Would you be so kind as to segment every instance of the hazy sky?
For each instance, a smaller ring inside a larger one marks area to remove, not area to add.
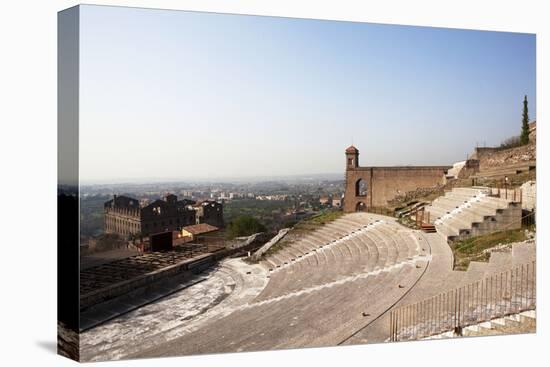
[[[535,36],[529,34],[471,31],[358,23],[92,6],[82,6],[80,44],[80,177],[83,182],[104,182],[142,180],[222,178],[344,172],[344,149],[352,143],[360,150],[360,165],[408,165],[449,164],[464,159],[476,144],[498,145],[504,138],[519,134],[523,95],[528,94],[531,120],[536,117],[535,90]]]

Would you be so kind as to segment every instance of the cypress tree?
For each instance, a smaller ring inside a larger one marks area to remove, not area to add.
[[[527,96],[525,96],[523,103],[523,109],[522,126],[520,138],[520,144],[524,145],[529,143],[529,124],[528,109],[528,105]]]

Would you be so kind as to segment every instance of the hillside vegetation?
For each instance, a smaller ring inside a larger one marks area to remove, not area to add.
[[[530,239],[536,227],[533,224],[532,226],[524,227],[520,229],[508,230],[470,238],[452,243],[451,246],[454,256],[454,270],[467,270],[471,261],[488,261],[490,256],[490,249],[494,248],[500,245],[505,245],[517,242],[521,242]]]

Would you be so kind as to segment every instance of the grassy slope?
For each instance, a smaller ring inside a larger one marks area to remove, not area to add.
[[[299,222],[293,227],[283,240],[270,248],[263,256],[268,256],[275,253],[289,244],[298,240],[302,237],[326,224],[339,218],[344,214],[342,210],[336,211],[326,211],[315,216]]]
[[[455,270],[467,270],[470,261],[488,261],[490,254],[483,251],[498,245],[524,241],[528,239],[525,232],[526,227],[520,229],[503,231],[455,242],[451,246],[455,259]],[[535,230],[534,226],[527,228],[532,231]]]

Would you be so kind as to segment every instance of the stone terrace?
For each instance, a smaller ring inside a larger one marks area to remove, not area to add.
[[[82,270],[80,274],[80,292],[82,296],[103,288],[147,274],[192,258],[205,253],[216,252],[224,247],[201,244],[187,244],[176,247],[173,251],[149,253],[141,255],[137,255]]]

